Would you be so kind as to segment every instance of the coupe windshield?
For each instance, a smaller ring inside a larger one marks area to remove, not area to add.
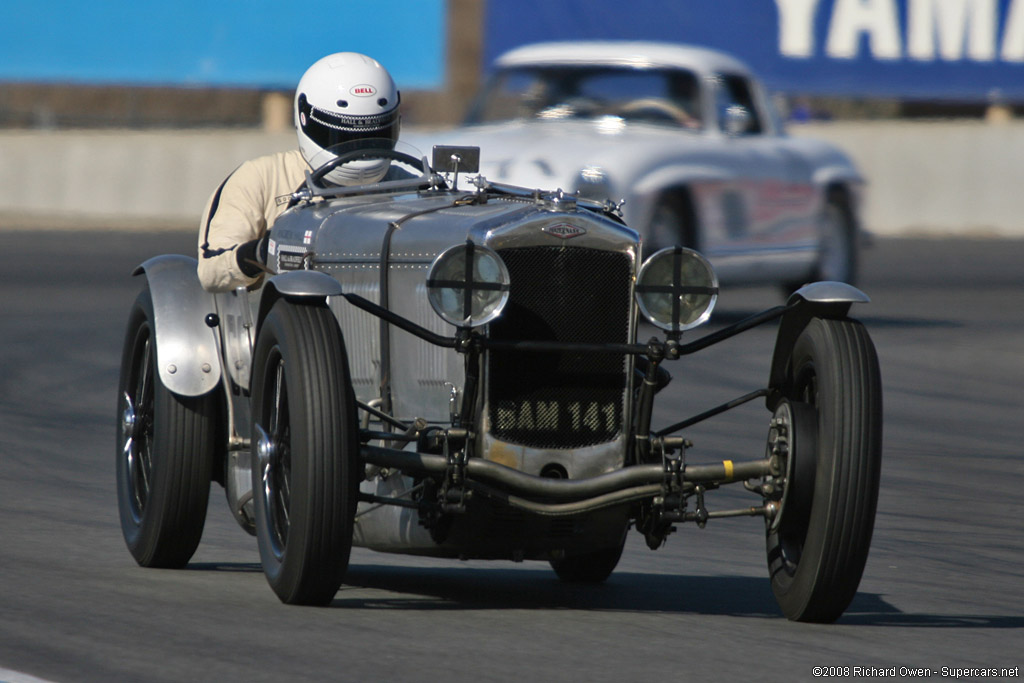
[[[565,119],[581,119],[609,116],[694,129],[702,127],[698,81],[692,72],[678,69],[635,68],[611,66],[592,66],[557,65],[510,68],[498,71],[490,80],[470,111],[466,122],[472,124],[534,119],[550,120]]]

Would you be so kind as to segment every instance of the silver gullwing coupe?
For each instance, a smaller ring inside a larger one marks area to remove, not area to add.
[[[676,44],[610,41],[541,43],[517,48],[497,58],[494,71],[471,107],[463,127],[441,131],[421,131],[406,137],[416,147],[427,150],[432,143],[479,145],[487,152],[482,171],[489,180],[527,187],[558,188],[588,198],[621,202],[626,223],[641,233],[650,250],[678,243],[706,255],[724,284],[780,284],[788,291],[802,283],[821,279],[855,283],[861,237],[859,210],[863,179],[849,158],[834,146],[815,139],[788,136],[755,74],[743,62],[716,50]]]
[[[458,180],[477,171],[478,147],[436,147],[431,162],[417,153],[373,147],[343,153],[309,175],[271,231],[267,272],[256,286],[213,295],[200,287],[194,258],[181,255],[154,256],[137,267],[144,285],[128,316],[118,393],[116,471],[121,528],[131,556],[144,567],[186,566],[202,538],[212,480],[223,486],[230,510],[241,527],[255,536],[264,572],[279,600],[289,604],[329,605],[344,580],[352,547],[433,557],[546,561],[563,581],[603,582],[616,567],[631,527],[655,550],[680,526],[742,515],[762,518],[771,586],[787,618],[829,622],[842,614],[857,590],[872,537],[881,462],[881,383],[876,353],[866,328],[847,314],[868,297],[847,283],[819,282],[803,286],[786,303],[690,339],[691,332],[708,320],[720,289],[713,267],[697,252],[679,245],[650,252],[610,202],[494,183],[477,174],[461,189]],[[672,379],[664,367],[771,320],[779,323],[771,367],[742,396],[668,425],[651,424],[656,395]],[[766,449],[711,463],[692,458],[688,428],[754,399],[765,402]],[[408,168],[407,177],[358,187],[333,187],[322,180],[337,164],[380,155]],[[751,504],[735,509],[714,507],[714,490],[728,485],[748,491]]]

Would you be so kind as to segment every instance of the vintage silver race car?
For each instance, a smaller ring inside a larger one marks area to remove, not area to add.
[[[329,604],[344,579],[352,546],[425,556],[547,561],[564,581],[603,581],[615,569],[631,526],[656,550],[681,523],[744,515],[764,518],[771,584],[786,617],[827,622],[841,615],[857,589],[869,548],[878,490],[882,423],[880,376],[874,348],[864,325],[846,316],[851,305],[868,299],[847,283],[821,282],[803,286],[784,304],[691,340],[682,337],[709,319],[719,293],[715,272],[699,252],[672,246],[647,254],[639,235],[624,224],[612,203],[491,183],[475,172],[479,149],[441,146],[431,159],[393,149],[348,152],[311,174],[272,229],[267,272],[258,287],[213,295],[200,288],[194,258],[160,255],[138,266],[146,282],[128,318],[118,398],[117,487],[122,530],[131,555],[144,567],[180,567],[188,563],[202,537],[211,479],[221,483],[239,525],[256,536],[266,578],[283,603]],[[780,321],[772,365],[746,395],[670,425],[652,425],[652,405],[669,378],[664,366],[768,321]],[[687,461],[688,427],[756,398],[767,402],[767,450],[709,464]],[[330,187],[321,180],[336,164],[376,154],[410,168],[407,178],[358,187]],[[711,491],[728,483],[749,490],[753,504],[739,509],[713,509]],[[661,330],[647,342],[638,342],[638,329],[649,323]]]
[[[410,143],[424,150],[432,143],[480,145],[487,153],[482,170],[490,180],[529,187],[560,188],[592,198],[622,201],[625,220],[654,248],[678,243],[698,250],[710,260],[724,284],[781,284],[788,289],[816,279],[855,282],[861,233],[859,214],[862,178],[848,156],[830,144],[806,137],[789,137],[754,73],[741,61],[718,51],[692,46],[651,42],[582,42],[539,43],[515,49],[497,58],[495,68],[460,129],[405,134]]]

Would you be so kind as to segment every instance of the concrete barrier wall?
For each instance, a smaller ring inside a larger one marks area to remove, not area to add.
[[[245,159],[294,147],[294,134],[239,130],[212,131],[0,132],[0,229],[42,218],[73,225],[127,227],[160,224],[194,227],[209,195],[227,174]],[[790,134],[815,136],[837,143],[855,159],[868,181],[864,211],[866,227],[879,234],[958,234],[1024,236],[1024,121],[996,124],[977,122],[881,122],[829,123],[793,126]]]
[[[271,134],[253,130],[199,131],[108,131],[0,132],[0,229],[7,222],[21,222],[36,216],[50,217],[62,223],[77,220],[94,226],[108,223],[119,228],[157,223],[197,225],[205,202],[221,181],[245,159],[295,147],[295,132]]]
[[[790,134],[814,136],[834,142],[855,160],[868,182],[864,211],[865,225],[877,234],[901,234],[916,233],[1024,236],[1024,122],[1010,121],[1001,123],[936,121],[932,122],[872,122],[815,124],[790,127]]]

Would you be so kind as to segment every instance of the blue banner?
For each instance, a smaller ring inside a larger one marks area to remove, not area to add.
[[[289,89],[295,86],[305,69],[320,57],[333,52],[354,51],[370,55],[386,66],[401,88],[436,89],[444,85],[445,0],[375,0],[366,3],[349,0],[324,0],[313,3],[273,2],[269,0],[176,0],[172,2],[140,2],[136,0],[54,0],[46,2],[6,2],[0,28],[0,80],[165,85],[207,85]]]
[[[749,63],[773,90],[794,94],[972,101],[1024,101],[1024,0],[630,0],[489,0],[485,32],[486,60],[488,64],[501,52],[521,44],[547,40],[618,39],[652,40],[699,44],[727,51]]]

